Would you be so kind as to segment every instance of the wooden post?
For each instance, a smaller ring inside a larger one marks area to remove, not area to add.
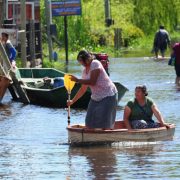
[[[110,6],[110,1],[108,0],[104,0],[105,10],[105,20],[108,19],[112,18],[111,17]]]
[[[21,34],[20,40],[21,42],[21,54],[22,66],[25,67],[27,66],[27,59],[26,44],[26,2],[25,4],[26,0],[20,0],[21,6],[20,4],[21,18],[21,31],[22,29]]]
[[[67,20],[67,16],[64,16],[64,31],[65,35],[64,33],[65,37],[65,48],[66,62],[66,66],[68,63],[68,29]]]
[[[114,23],[112,19],[111,18],[111,11],[110,4],[110,0],[104,0],[105,8],[105,25],[108,27],[112,25]]]
[[[50,31],[51,20],[50,13],[51,8],[50,7],[51,5],[48,0],[45,0],[45,13],[46,17],[47,31],[48,44],[49,52],[49,60],[52,61],[52,51],[53,53],[52,39]]]
[[[30,103],[29,98],[28,98],[26,93],[23,88],[22,88],[20,83],[16,76],[15,72],[12,69],[9,59],[3,46],[1,42],[0,45],[0,56],[1,54],[0,58],[2,62],[3,60],[3,66],[4,72],[10,76],[13,82],[12,87],[11,85],[10,92],[11,92],[13,97],[17,97],[17,95],[19,96],[20,100],[24,103]]]
[[[115,28],[114,31],[114,48],[117,50],[119,50],[122,44],[122,29],[118,28]]]
[[[30,20],[30,33],[29,31],[30,35],[29,37],[30,37],[29,41],[30,43],[30,55],[31,63],[31,67],[35,67],[36,66],[35,61],[35,27],[34,20]]]
[[[4,0],[0,0],[0,13],[1,11],[0,20],[0,26],[1,28],[4,21],[4,15],[5,5]]]

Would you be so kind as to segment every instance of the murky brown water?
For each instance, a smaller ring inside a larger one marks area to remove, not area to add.
[[[111,79],[119,81],[131,90],[124,96],[119,105],[123,107],[129,99],[133,97],[134,93],[134,89],[137,84],[146,84],[149,90],[149,94],[156,102],[167,122],[174,122],[176,125],[175,137],[173,141],[160,142],[148,144],[134,144],[130,143],[124,144],[115,144],[111,147],[94,147],[70,148],[67,144],[67,133],[66,129],[67,123],[67,112],[63,109],[53,109],[37,106],[11,102],[11,97],[7,93],[3,101],[4,105],[0,107],[0,179],[67,179],[76,180],[85,179],[89,180],[100,179],[160,179],[166,180],[173,179],[180,179],[180,91],[177,90],[174,84],[175,74],[173,68],[168,66],[166,61],[156,62],[147,58],[121,58],[111,60]],[[83,123],[86,112],[81,110],[72,110],[71,119],[71,123]],[[79,76],[81,68],[74,62],[70,64],[69,71]],[[123,113],[122,108],[118,108],[117,118],[122,118]]]

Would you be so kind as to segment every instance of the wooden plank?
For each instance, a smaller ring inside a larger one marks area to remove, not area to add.
[[[0,43],[0,60],[2,68],[8,77],[9,76],[10,76],[13,82],[14,83],[10,86],[14,86],[12,87],[10,92],[12,96],[14,98],[13,96],[16,94],[17,94],[20,100],[24,103],[30,103],[29,99],[25,91],[21,86],[20,81],[19,83],[17,76],[16,78],[15,70],[12,69],[11,65],[4,48],[1,42]],[[16,92],[11,92],[14,90]]]

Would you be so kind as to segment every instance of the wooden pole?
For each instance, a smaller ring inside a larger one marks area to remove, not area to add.
[[[104,0],[105,10],[105,23],[107,27],[112,26],[110,25],[114,24],[114,21],[111,16],[111,7],[110,0]]]
[[[105,20],[108,19],[112,18],[111,17],[110,6],[110,1],[108,0],[104,0],[105,10]]]
[[[66,62],[66,66],[68,63],[68,27],[67,20],[67,16],[64,16],[64,31],[65,35],[64,33],[65,39],[65,48]]]
[[[30,42],[30,51],[31,63],[31,67],[35,67],[35,27],[34,20],[30,20],[30,40],[29,38]]]
[[[4,15],[5,5],[4,0],[0,0],[0,13],[1,11],[0,20],[0,26],[1,28],[4,21]]]
[[[52,39],[50,31],[51,20],[50,11],[51,10],[49,1],[47,0],[45,0],[45,11],[46,17],[47,31],[48,44],[49,54],[49,60],[52,61],[52,51],[53,53]]]
[[[20,0],[21,5],[20,3],[21,18],[21,34],[20,38],[21,44],[21,54],[22,66],[25,67],[27,66],[27,59],[26,44],[26,0]]]
[[[68,106],[68,127],[70,124],[70,106]],[[68,91],[68,101],[70,101],[70,97],[71,95]]]
[[[122,42],[122,29],[119,28],[115,28],[114,31],[114,47],[117,51],[118,50],[121,48]]]

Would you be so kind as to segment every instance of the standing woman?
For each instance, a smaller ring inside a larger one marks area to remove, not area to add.
[[[116,114],[116,109],[117,103],[116,96],[117,90],[115,85],[114,84],[110,79],[107,74],[102,65],[98,60],[95,60],[93,55],[89,52],[85,50],[81,50],[78,55],[77,58],[78,61],[84,68],[82,75],[82,79],[81,79],[76,78],[78,77],[72,76],[71,80],[81,84],[82,86],[72,100],[67,102],[68,105],[71,105],[84,95],[88,87],[91,89],[91,99],[88,106],[87,113],[85,121],[85,124],[87,128],[96,128],[111,129],[115,126],[114,125]]]
[[[173,47],[173,54],[174,54],[176,59],[175,62],[175,66],[176,78],[175,82],[177,86],[180,86],[180,43],[175,43],[175,45]]]

